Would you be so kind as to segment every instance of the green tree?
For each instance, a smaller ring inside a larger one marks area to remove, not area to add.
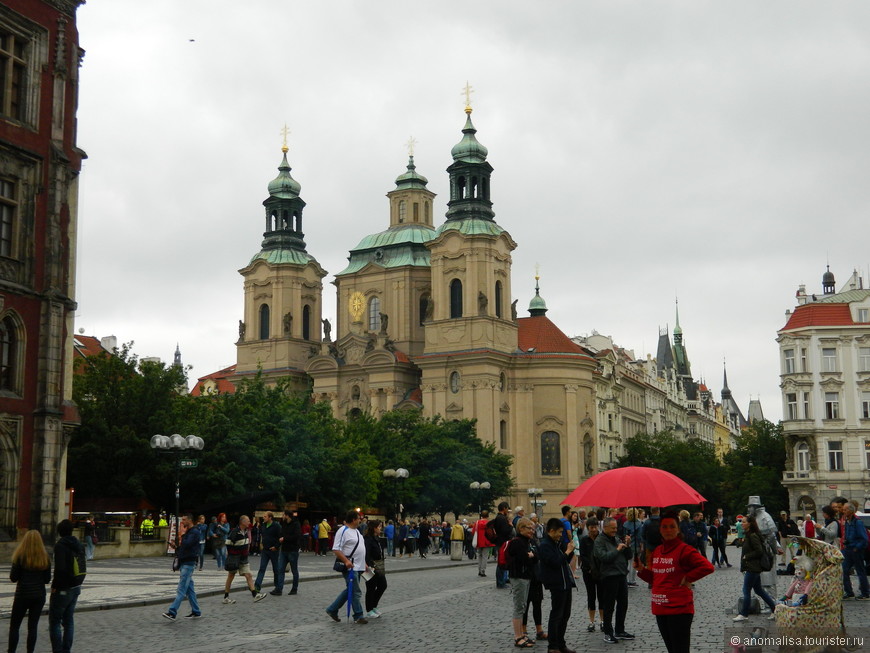
[[[185,381],[184,371],[178,367],[150,361],[140,361],[131,351],[132,343],[125,343],[113,356],[105,353],[77,361],[78,368],[73,385],[73,396],[81,414],[81,425],[75,432],[69,448],[68,480],[80,496],[139,497],[153,496],[158,493],[162,482],[155,470],[164,471],[166,466],[150,447],[150,436],[164,432],[176,413],[179,399],[177,390]]]
[[[749,496],[759,495],[768,512],[773,515],[784,509],[788,509],[788,493],[782,484],[782,480],[786,457],[781,423],[775,424],[767,420],[754,420],[737,438],[736,449],[726,454],[724,460],[723,489],[728,508],[735,514],[745,511]]]
[[[716,456],[713,445],[695,438],[685,440],[677,437],[669,430],[651,434],[645,433],[637,434],[627,441],[624,455],[619,458],[616,467],[636,466],[653,467],[672,473],[690,485],[707,499],[707,505],[719,505],[722,500],[721,484],[723,468]]]

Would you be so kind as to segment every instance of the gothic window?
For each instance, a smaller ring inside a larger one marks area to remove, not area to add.
[[[270,335],[270,327],[269,323],[270,319],[270,310],[268,304],[262,304],[259,310],[259,339],[264,340],[269,339]]]
[[[0,179],[0,256],[11,257],[15,257],[15,231],[18,207],[16,197],[16,184],[10,180],[4,179]]]
[[[376,296],[370,298],[368,315],[369,319],[369,331],[378,331],[380,328],[380,319],[381,305],[380,298]]]
[[[502,316],[502,282],[497,280],[495,284],[494,300],[495,302],[495,313],[496,317],[501,318]]]
[[[560,437],[559,433],[552,431],[547,431],[541,434],[541,475],[561,475],[560,452]]]
[[[463,297],[461,280],[457,279],[453,279],[450,284],[450,318],[458,318],[462,317],[462,305]]]
[[[406,204],[405,200],[400,200],[398,204],[398,222],[403,223],[406,218]]]
[[[500,444],[500,448],[504,450],[508,449],[507,424],[505,420],[501,420],[499,426]]]
[[[0,391],[17,392],[17,376],[19,364],[19,340],[17,332],[17,326],[12,316],[6,316],[0,323]]]
[[[302,313],[302,338],[306,340],[310,340],[311,332],[311,311],[309,305],[304,305]]]

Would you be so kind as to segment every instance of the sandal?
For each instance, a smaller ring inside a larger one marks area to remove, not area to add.
[[[534,648],[534,643],[525,636],[519,637],[521,638],[516,638],[514,646],[518,648]]]

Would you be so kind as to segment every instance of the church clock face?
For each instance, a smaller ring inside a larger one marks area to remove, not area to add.
[[[354,322],[360,321],[362,317],[365,303],[363,294],[357,290],[349,298],[348,308]]]

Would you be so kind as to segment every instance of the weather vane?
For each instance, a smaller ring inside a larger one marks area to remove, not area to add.
[[[279,131],[283,137],[282,151],[285,153],[288,151],[287,137],[290,131],[286,123],[285,123],[283,128]]]
[[[465,97],[466,106],[464,110],[468,113],[472,112],[471,103],[471,95],[474,91],[473,89],[467,81],[462,93]]]
[[[413,136],[410,136],[406,144],[408,149],[409,156],[414,157],[414,148],[418,141],[415,140]]]
[[[535,266],[535,278],[536,282],[539,281],[540,277],[540,264],[536,263]]]

